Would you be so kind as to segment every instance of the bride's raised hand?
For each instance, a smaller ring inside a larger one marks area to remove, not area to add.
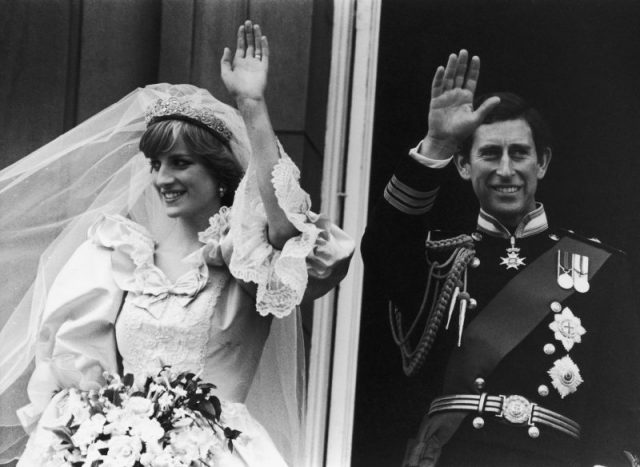
[[[248,20],[238,28],[236,52],[232,55],[230,49],[225,47],[221,62],[221,77],[227,89],[237,102],[244,100],[263,100],[267,82],[269,51],[267,37],[262,35],[260,26]]]

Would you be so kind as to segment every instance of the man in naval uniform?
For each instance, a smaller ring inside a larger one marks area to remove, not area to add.
[[[380,280],[390,301],[390,320],[395,342],[400,347],[404,372],[423,388],[419,401],[405,401],[423,418],[406,450],[403,466],[551,466],[636,465],[640,434],[638,426],[640,356],[637,311],[631,298],[629,273],[623,253],[549,226],[543,205],[536,201],[536,191],[551,162],[550,134],[541,115],[513,93],[496,94],[473,101],[481,63],[464,50],[449,57],[446,67],[439,67],[433,79],[427,135],[396,170],[374,212],[361,246],[368,272]],[[470,181],[481,207],[475,227],[463,232],[436,232],[429,223],[429,212],[434,205],[448,165],[453,163],[462,179]],[[389,395],[402,400],[403,393]]]

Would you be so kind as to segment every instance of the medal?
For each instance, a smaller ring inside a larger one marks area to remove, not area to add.
[[[558,250],[557,261],[557,282],[560,287],[566,290],[571,289],[574,285],[573,277],[572,272],[572,264],[570,260],[569,253]]]
[[[588,280],[589,260],[588,256],[585,256],[577,254],[572,254],[572,263],[573,277],[574,287],[577,292],[581,293],[585,293],[589,291],[590,287]]]
[[[549,324],[549,328],[554,332],[555,339],[561,342],[566,351],[570,351],[576,343],[581,343],[581,338],[586,332],[585,328],[582,326],[580,318],[576,317],[568,307],[565,307],[561,313],[556,313],[554,316],[554,321]]]
[[[583,382],[578,366],[573,361],[568,355],[555,361],[553,367],[548,372],[552,382],[553,387],[557,390],[561,398],[565,398],[568,395],[577,391],[578,386]]]
[[[573,288],[576,292],[585,293],[590,290],[590,285],[588,280],[589,266],[589,257],[587,256],[558,250],[557,259],[557,282],[560,287],[566,290]]]
[[[515,248],[515,237],[511,235],[511,247],[506,249],[507,257],[500,257],[501,261],[500,265],[505,265],[507,270],[512,268],[517,270],[521,266],[525,266],[525,261],[526,257],[520,257],[519,254],[520,248]]]

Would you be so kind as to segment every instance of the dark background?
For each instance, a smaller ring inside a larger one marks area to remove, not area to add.
[[[537,199],[544,203],[551,225],[570,229],[627,251],[635,271],[640,263],[640,191],[636,185],[640,172],[640,2],[615,0],[600,1],[588,0],[453,0],[384,0],[382,7],[370,202],[373,209],[398,162],[425,136],[431,79],[437,66],[446,64],[448,54],[465,48],[482,59],[478,92],[514,91],[536,106],[548,120],[554,135],[553,156],[550,169],[541,185]],[[400,357],[389,331],[386,303],[375,278],[365,275],[352,461],[353,466],[400,465],[407,437],[412,437],[427,407],[420,401],[427,374],[409,380],[402,372]],[[478,206],[470,187],[456,178],[441,190],[440,207],[434,214],[436,220],[455,225],[463,218],[476,218]],[[402,411],[406,398],[416,401],[414,409]],[[636,291],[640,285],[639,277],[635,277]]]

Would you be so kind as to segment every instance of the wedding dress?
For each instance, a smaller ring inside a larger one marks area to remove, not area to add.
[[[30,404],[18,411],[23,425],[34,429],[19,466],[44,465],[54,435],[44,427],[57,424],[65,410],[65,387],[88,389],[101,382],[103,371],[131,373],[138,381],[169,364],[175,372],[190,370],[217,387],[217,394],[224,400],[223,415],[228,426],[241,431],[234,454],[216,460],[217,465],[277,466],[296,461],[296,440],[278,433],[282,420],[299,420],[303,407],[299,401],[283,406],[269,405],[282,381],[273,374],[286,374],[292,359],[301,359],[298,306],[303,299],[314,299],[334,287],[344,275],[354,248],[353,241],[330,221],[310,211],[309,196],[299,187],[299,171],[281,148],[281,158],[272,173],[277,202],[301,234],[289,240],[281,251],[268,244],[265,213],[258,191],[255,171],[249,165],[231,208],[224,207],[210,219],[210,227],[199,235],[202,247],[182,259],[188,270],[173,281],[154,263],[156,241],[172,224],[158,221],[153,209],[146,209],[144,226],[130,218],[136,218],[134,209],[94,214],[87,236],[58,271],[48,289],[35,339],[35,369],[29,381]],[[294,392],[304,393],[303,375],[298,368],[293,377]],[[259,423],[249,412],[262,415]]]

